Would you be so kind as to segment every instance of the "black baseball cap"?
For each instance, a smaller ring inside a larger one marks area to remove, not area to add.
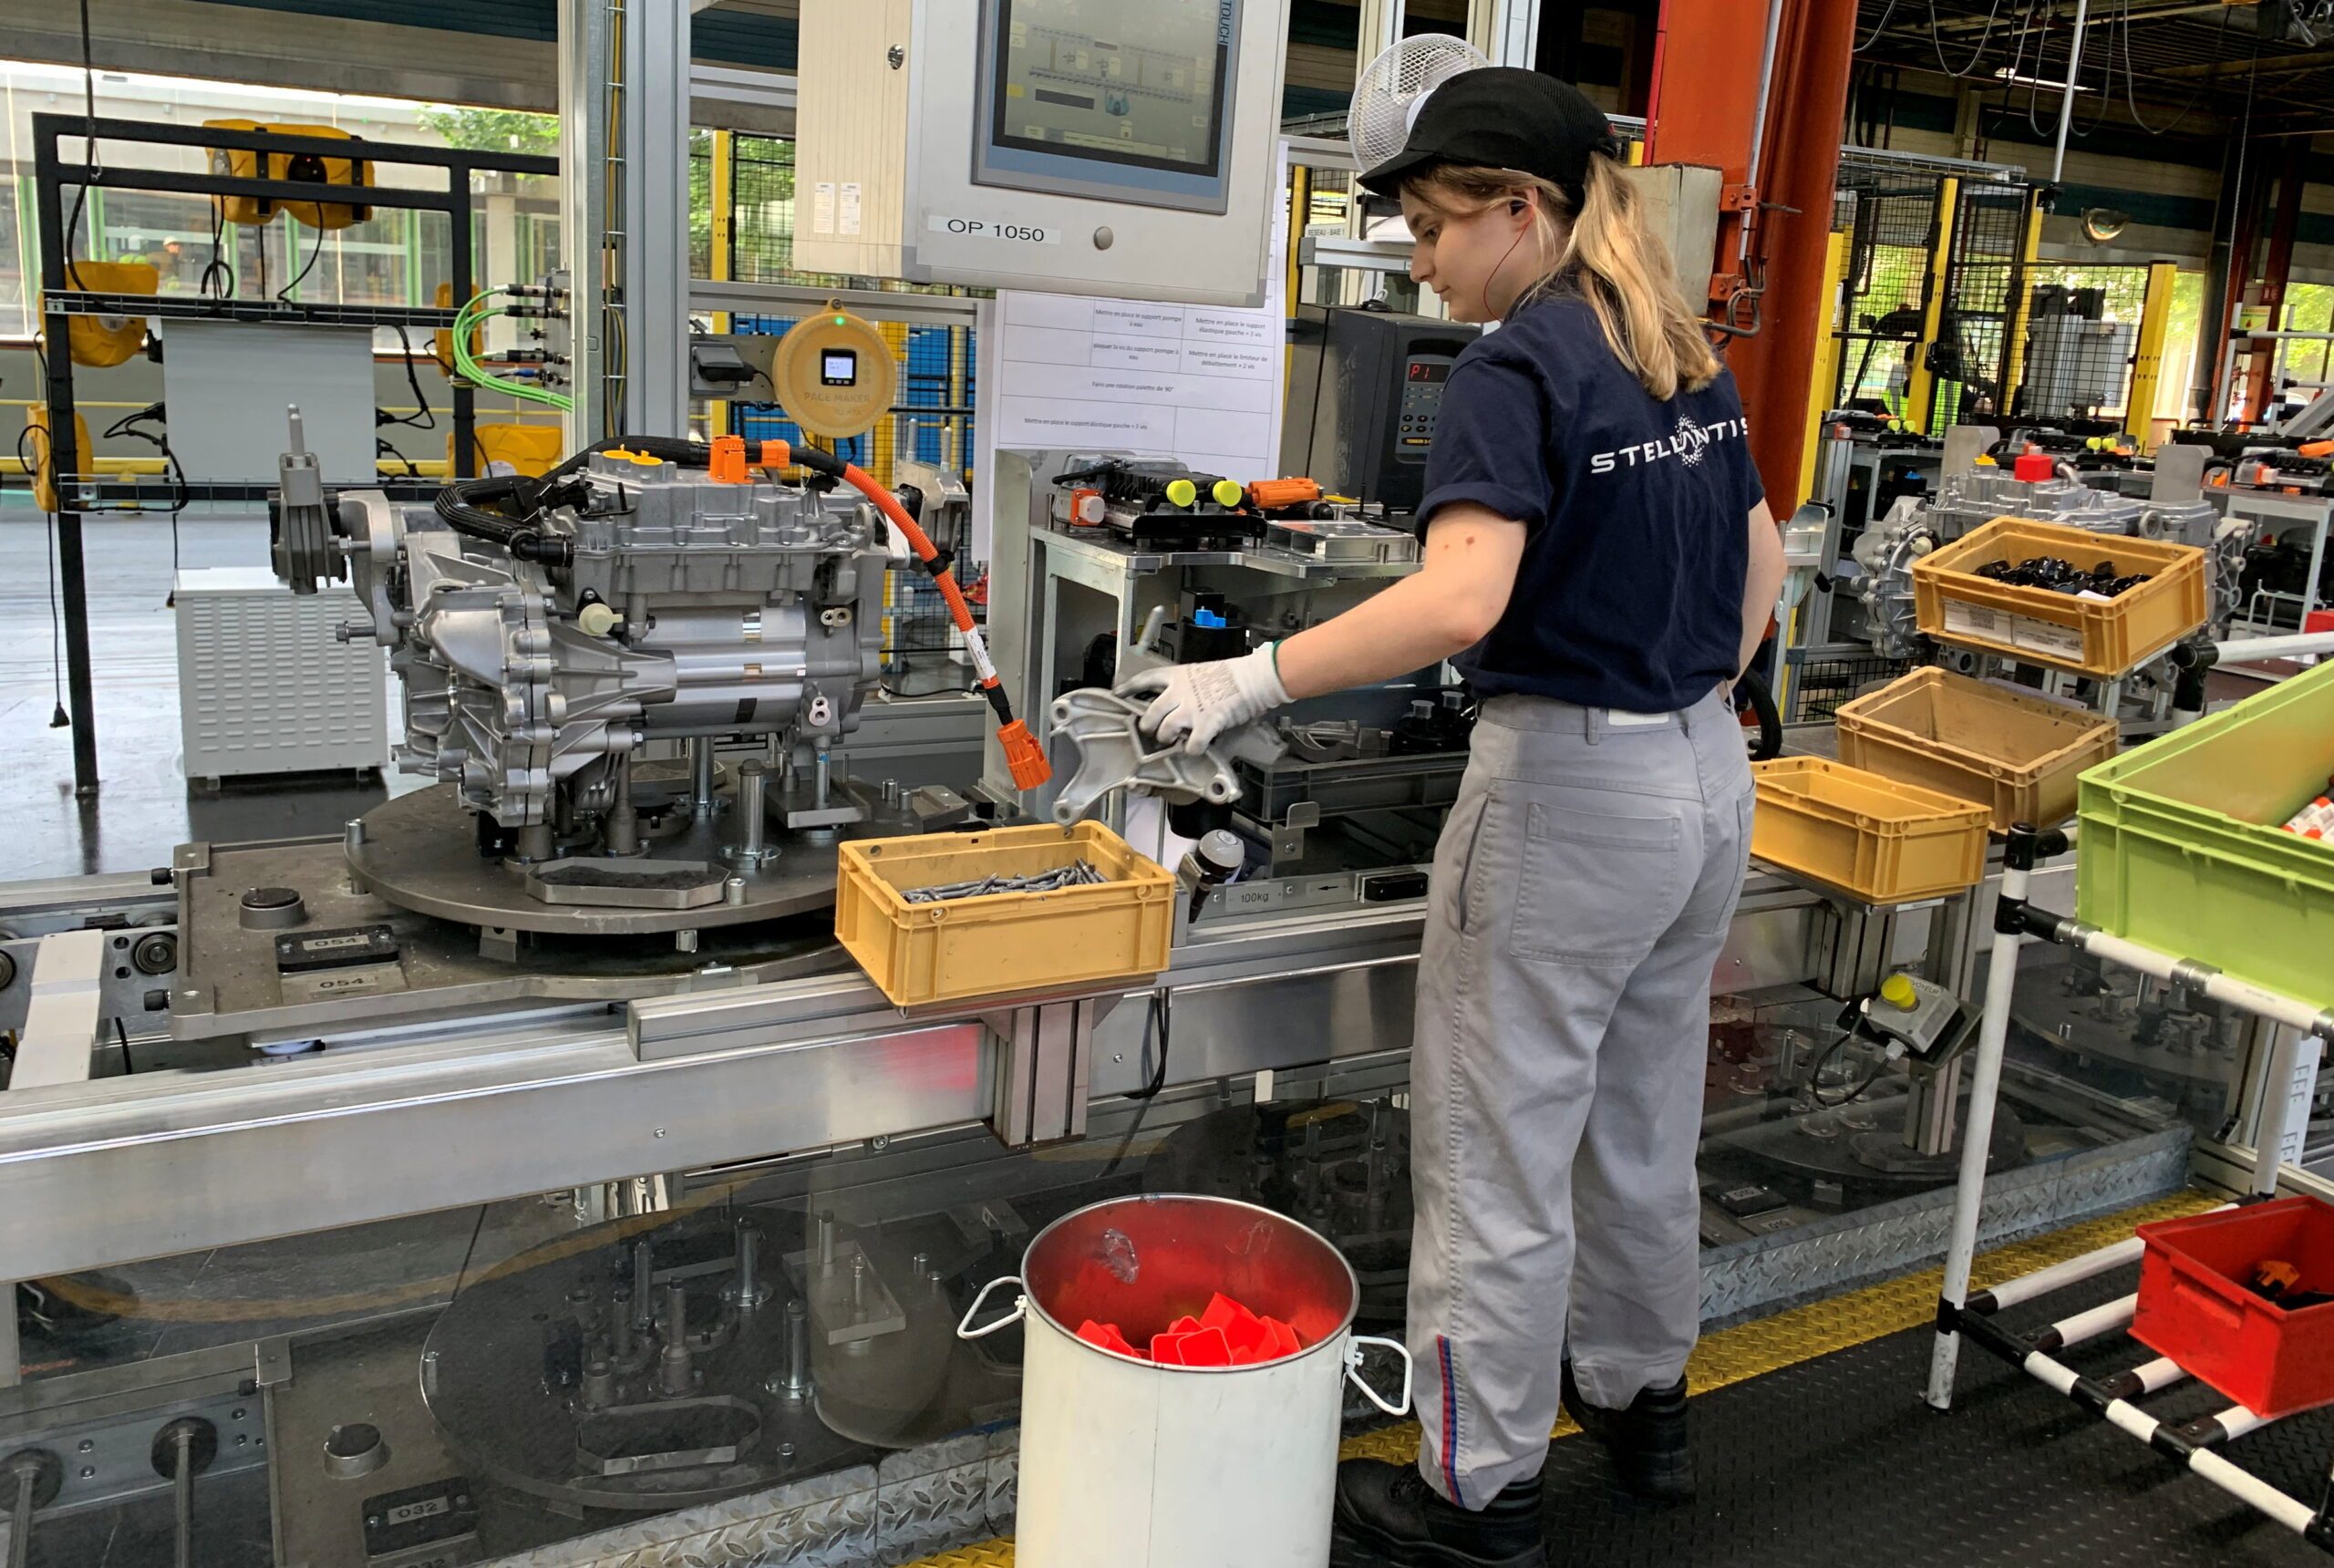
[[[1362,186],[1381,196],[1397,196],[1405,180],[1435,165],[1447,164],[1511,170],[1544,178],[1579,201],[1592,152],[1618,158],[1624,150],[1605,113],[1573,85],[1534,70],[1489,66],[1456,75],[1435,88],[1419,108],[1403,150],[1359,176]]]

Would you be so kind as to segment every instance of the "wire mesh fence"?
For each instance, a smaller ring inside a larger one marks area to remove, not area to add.
[[[1831,407],[1863,406],[1901,415],[1923,322],[1929,263],[1936,244],[1941,181],[1936,175],[1843,167],[1835,196],[1834,226],[1849,233],[1844,302],[1836,334],[1841,340],[1838,383],[1831,390]]]
[[[2030,193],[2028,186],[1972,182],[1958,189],[1936,346],[1929,365],[1935,375],[1926,429],[1939,432],[1955,424],[1998,418],[2009,406],[2008,390],[2015,377],[2010,334],[2026,283],[2025,248]]]
[[[819,286],[842,286],[850,281],[840,276],[799,273],[792,270],[794,230],[794,143],[790,139],[738,134],[731,139],[731,254],[728,276],[734,280],[750,282],[790,282]]]
[[[977,332],[966,327],[917,326],[889,323],[878,325],[899,368],[899,386],[890,415],[865,435],[831,443],[818,440],[887,485],[895,482],[898,462],[906,458],[965,478],[973,461],[975,374]],[[800,428],[775,403],[736,401],[729,403],[730,430],[750,441],[780,438],[799,446],[806,441]],[[784,315],[735,314],[728,329],[736,334],[780,335],[792,327],[797,318]]]
[[[913,697],[974,689],[977,680],[965,650],[962,635],[931,577],[913,567],[900,564],[891,572],[887,584],[882,679],[884,689],[895,696]],[[985,574],[978,567],[959,562],[957,571],[966,581],[967,602],[976,624],[986,622]]]
[[[865,435],[832,443],[833,449],[888,485],[894,482],[899,461],[912,459],[965,478],[975,453],[972,418],[976,335],[971,328],[878,323],[899,369],[899,388],[891,415]],[[864,280],[794,270],[794,143],[787,139],[740,134],[728,138],[731,215],[727,268],[714,268],[715,231],[708,218],[691,239],[697,276],[723,270],[732,281],[841,289]],[[775,438],[803,445],[806,437],[776,404],[733,401],[728,404],[729,430],[752,440]],[[744,334],[783,335],[799,319],[792,315],[738,313],[728,317],[728,331]],[[693,151],[692,183],[711,186],[710,163],[718,145],[708,136]]]
[[[1915,659],[1885,657],[1875,654],[1810,658],[1800,665],[1791,686],[1789,708],[1782,717],[1787,725],[1833,720],[1841,706],[1909,672],[1917,665]]]

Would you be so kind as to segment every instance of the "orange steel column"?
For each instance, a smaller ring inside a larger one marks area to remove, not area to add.
[[[1740,285],[1740,231],[1756,206],[1749,166],[1768,8],[1761,0],[1664,0],[1658,23],[1647,113],[1646,163],[1688,164],[1720,169],[1722,176],[1721,214],[1711,300],[1724,300]]]
[[[1720,167],[1734,209],[1722,221],[1716,269],[1720,274],[1741,273],[1740,222],[1752,226],[1748,285],[1759,290],[1757,334],[1731,339],[1724,351],[1741,386],[1753,453],[1773,504],[1787,511],[1798,492],[1812,382],[1823,321],[1823,282],[1854,35],[1855,0],[1782,0],[1756,198],[1739,189],[1753,173],[1748,169],[1767,9],[1759,0],[1665,0],[1649,119],[1649,160]]]

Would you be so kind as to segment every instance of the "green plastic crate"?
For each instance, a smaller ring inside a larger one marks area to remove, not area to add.
[[[2322,1007],[2334,1007],[2334,841],[2310,841],[2281,830],[2287,818],[2326,788],[2334,769],[2334,664],[2329,664],[2087,771],[2079,781],[2078,915],[2088,923],[2170,954],[2201,960],[2240,978]]]

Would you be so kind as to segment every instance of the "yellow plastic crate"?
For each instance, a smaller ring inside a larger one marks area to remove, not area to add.
[[[496,461],[509,464],[518,474],[538,479],[561,460],[563,433],[559,423],[530,424],[505,422],[481,422],[473,426],[473,466],[476,472],[483,476]],[[449,431],[447,443],[448,463],[453,463],[455,453],[455,437]]]
[[[2076,813],[2078,776],[2088,768],[2114,757],[2118,748],[2118,725],[2084,710],[1936,668],[1914,671],[1882,690],[1841,706],[1836,716],[1839,761],[1893,779],[1990,807],[1992,828],[2003,831],[2020,821],[2048,830]]]
[[[836,921],[837,939],[893,1004],[908,1006],[1098,985],[1154,975],[1168,965],[1176,907],[1174,877],[1100,823],[1083,820],[1068,828],[1042,826],[848,841],[840,846]],[[1108,880],[1045,892],[994,894],[925,903],[908,903],[906,891],[973,881],[988,875],[1028,876],[1087,861]]]
[[[2209,591],[2204,551],[2194,547],[2101,534],[2068,525],[2000,517],[1913,564],[1916,620],[1920,632],[1939,640],[2105,679],[2122,676],[2205,623]],[[2120,576],[2146,573],[2152,578],[2111,600],[2085,599],[2044,589],[2009,585],[1978,575],[1976,568],[1999,561],[2017,562],[2042,554],[2084,565],[2109,560]]]
[[[1752,765],[1758,797],[1751,849],[1754,857],[1848,892],[1865,903],[1885,906],[1957,892],[1975,885],[1984,875],[1991,810],[1823,758],[1787,758]]]

